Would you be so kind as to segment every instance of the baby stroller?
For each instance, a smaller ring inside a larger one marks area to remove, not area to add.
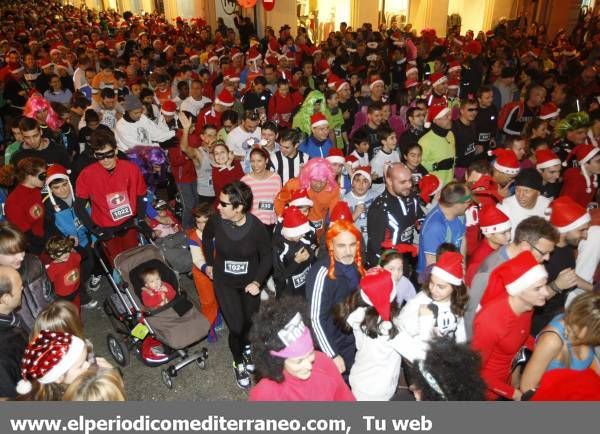
[[[170,389],[173,385],[173,377],[178,376],[178,371],[195,361],[201,369],[205,369],[208,355],[207,349],[203,348],[193,353],[190,348],[207,336],[210,326],[206,318],[198,311],[180,288],[177,273],[166,265],[160,251],[156,246],[149,244],[123,251],[114,260],[116,270],[121,277],[122,282],[118,285],[107,268],[107,277],[114,291],[105,301],[104,308],[117,334],[110,333],[107,337],[108,350],[119,365],[124,366],[128,364],[130,351],[134,350],[145,365],[156,366],[178,360],[161,371],[163,383]],[[176,291],[176,297],[165,305],[155,309],[148,309],[141,303],[141,291],[144,284],[140,273],[150,268],[157,269],[162,280],[170,284]],[[149,340],[162,344],[164,356],[161,360],[149,357],[147,344]]]

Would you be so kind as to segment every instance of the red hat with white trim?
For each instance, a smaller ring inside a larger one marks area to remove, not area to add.
[[[177,109],[176,103],[170,100],[167,100],[162,104],[161,111],[164,115],[168,116],[172,116],[176,114],[175,113]]]
[[[404,85],[406,89],[407,89],[418,86],[419,84],[418,80],[414,79],[407,79]]]
[[[371,77],[370,83],[369,84],[369,88],[373,89],[372,88],[377,84],[381,84],[384,85],[384,81],[378,76],[374,75],[376,76]]]
[[[300,189],[298,190],[293,190],[291,194],[291,199],[288,206],[304,207],[302,206],[312,207],[314,203],[308,196],[308,191],[305,189]]]
[[[224,79],[232,82],[236,82],[240,81],[240,76],[239,74],[234,67],[230,67],[225,70],[224,75]]]
[[[355,156],[351,154],[345,157],[345,162],[351,166],[353,168],[357,168],[359,164],[359,159]]]
[[[427,174],[420,179],[418,185],[420,193],[419,194],[422,200],[427,204],[431,202],[433,196],[442,189],[443,185],[439,178],[433,174]]]
[[[371,167],[369,166],[359,166],[353,173],[351,177],[351,181],[353,181],[354,177],[358,175],[360,175],[366,178],[369,182],[370,183],[372,182],[371,171]]]
[[[339,79],[335,84],[335,90],[336,92],[340,92],[345,86],[350,86],[349,82],[345,81],[347,80]]]
[[[600,148],[597,147],[590,144],[579,144],[573,148],[563,163],[563,166],[567,166],[569,161],[574,157],[576,158],[581,168],[581,172],[586,182],[586,193],[592,193],[592,183],[596,188],[597,184],[597,176],[593,175],[591,178],[584,164],[588,162],[600,152]]]
[[[231,59],[233,59],[237,57],[242,56],[245,54],[239,50],[241,49],[234,47],[230,50],[230,55]]]
[[[541,106],[539,116],[537,116],[541,119],[547,120],[548,119],[552,119],[558,117],[560,112],[560,108],[555,104],[551,102],[550,102]]]
[[[535,283],[548,275],[544,267],[536,259],[531,251],[524,251],[511,260],[504,263],[512,262],[512,266],[505,269],[502,275],[506,290],[511,295],[517,295]]]
[[[433,88],[444,83],[448,80],[446,76],[440,72],[436,72],[438,73],[435,73],[430,76],[430,80],[432,84]]]
[[[281,233],[285,238],[294,238],[299,237],[311,231],[312,229],[307,218],[297,206],[290,206],[283,210],[283,223]]]
[[[494,162],[493,167],[500,172],[510,175],[516,175],[520,172],[520,167],[519,162],[515,153],[510,149],[498,148],[487,153],[496,157]]]
[[[320,59],[322,60],[318,62],[317,68],[320,72],[320,74],[324,75],[329,73],[331,70],[330,71],[330,66],[326,59]]]
[[[458,89],[460,86],[460,81],[457,79],[453,78],[448,80],[448,89]]]
[[[336,163],[340,164],[344,164],[345,162],[346,161],[342,150],[334,147],[329,150],[328,155],[326,158],[329,162],[333,164]]]
[[[547,168],[558,165],[561,165],[561,161],[559,157],[551,150],[547,149],[539,149],[535,151],[536,167],[539,170]]]
[[[406,70],[406,75],[408,78],[408,75],[413,74],[418,74],[418,68],[416,66],[412,66]]]
[[[248,60],[251,61],[256,61],[260,59],[262,57],[256,46],[253,46],[249,49],[248,54]]]
[[[327,77],[326,82],[327,80],[327,86],[330,88],[335,88],[337,82],[341,80],[341,78],[335,74],[330,72]]]
[[[544,373],[534,394],[530,401],[600,401],[600,375],[590,368],[584,370],[564,369],[555,369],[547,371]]]
[[[54,65],[52,61],[48,58],[42,58],[38,60],[38,66],[42,69],[48,68],[53,66]]]
[[[448,72],[461,71],[462,69],[461,63],[457,61],[453,61],[449,63],[449,65]]]
[[[431,271],[431,274],[439,278],[452,285],[457,286],[462,284],[463,280],[463,256],[457,252],[448,251],[443,253],[433,267]]]
[[[477,55],[481,54],[482,50],[482,47],[478,40],[473,40],[469,42],[465,45],[464,51],[467,53],[473,55]]]
[[[311,121],[311,128],[316,127],[327,125],[328,125],[328,122],[324,114],[320,112],[316,112],[318,113],[313,114],[310,119]]]
[[[427,114],[427,119],[425,123],[425,128],[429,128],[434,120],[441,118],[451,111],[447,106],[439,105],[434,105],[429,107]]]
[[[550,215],[549,219],[551,224],[561,233],[565,233],[574,230],[591,222],[591,218],[586,208],[585,208],[576,202],[569,196],[560,196],[551,202],[549,206],[550,211]]]
[[[39,335],[32,340],[26,347],[21,364],[21,373],[22,379],[17,383],[16,390],[20,395],[24,395],[32,391],[32,385],[31,381],[35,380],[41,384],[49,384],[57,382],[66,373],[79,361],[82,353],[85,349],[85,342],[80,338],[69,333],[57,332],[46,330],[42,330]]]
[[[219,56],[213,51],[212,51],[208,53],[207,58],[207,62],[215,62],[219,60]]]
[[[497,207],[489,205],[482,208],[479,213],[479,225],[482,233],[485,235],[504,232],[510,230],[512,226],[509,217]]]
[[[226,89],[223,89],[219,94],[215,100],[215,103],[219,104],[226,107],[232,107],[234,104],[235,100],[231,93]]]
[[[368,270],[365,275],[360,281],[360,295],[364,302],[371,306],[373,306],[383,321],[379,327],[383,330],[390,330],[392,326],[391,319],[391,303],[396,297],[396,289],[390,271],[380,267],[375,267]]]
[[[59,164],[52,164],[47,167],[46,185],[49,186],[51,182],[57,180],[62,179],[67,180],[71,193],[74,199],[74,191],[66,168]],[[56,207],[56,202],[52,192],[51,188],[48,188],[48,195],[52,204]]]

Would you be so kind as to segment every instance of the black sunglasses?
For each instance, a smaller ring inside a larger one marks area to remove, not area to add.
[[[110,159],[115,157],[116,153],[115,149],[110,151],[104,152],[95,152],[94,154],[94,158],[97,160]]]
[[[47,178],[47,172],[44,171],[44,172],[39,173],[37,176],[37,178],[41,181],[45,181]]]
[[[478,110],[478,108],[470,108],[466,110],[469,112],[479,111]]]
[[[231,205],[231,203],[223,202],[224,201],[219,201],[220,206],[224,208],[230,205]]]

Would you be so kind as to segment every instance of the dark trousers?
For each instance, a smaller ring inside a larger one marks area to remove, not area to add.
[[[259,310],[260,304],[260,295],[253,296],[245,292],[244,287],[230,287],[225,285],[216,278],[214,282],[215,293],[224,319],[229,329],[229,335],[228,340],[231,353],[235,362],[238,363],[244,362],[242,357],[244,346],[249,345],[249,341],[248,337],[251,326],[252,316]]]

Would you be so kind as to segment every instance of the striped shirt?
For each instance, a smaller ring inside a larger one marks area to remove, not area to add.
[[[254,178],[249,174],[242,177],[241,181],[245,183],[251,188],[253,195],[253,202],[251,212],[254,215],[265,225],[274,225],[277,221],[277,217],[274,206],[275,198],[282,188],[281,178],[277,173],[273,173],[271,176],[263,180],[258,180]]]
[[[294,158],[289,158],[282,155],[280,150],[271,155],[271,162],[275,170],[279,175],[284,185],[289,179],[299,176],[300,169],[303,164],[309,160],[309,156],[302,152],[298,152]]]

